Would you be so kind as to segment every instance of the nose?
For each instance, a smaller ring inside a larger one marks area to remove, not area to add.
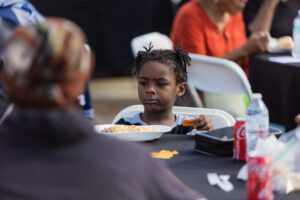
[[[156,92],[155,86],[151,84],[150,83],[146,89],[146,93],[149,94],[155,94]]]

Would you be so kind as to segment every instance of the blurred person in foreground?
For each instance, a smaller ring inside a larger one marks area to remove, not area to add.
[[[34,24],[39,23],[45,20],[45,19],[28,0],[0,0],[0,54],[3,47],[3,45],[6,40],[17,26],[22,25]],[[89,89],[88,83],[85,90],[83,94],[79,95],[80,102],[80,106],[82,110],[84,116],[89,119],[94,119],[94,111],[92,105],[92,101]],[[0,117],[3,112],[1,108],[8,104],[6,97],[5,99],[5,94],[1,93],[0,97],[4,97],[0,101]]]
[[[241,65],[245,72],[248,73],[248,66],[247,57],[254,53],[264,52],[267,50],[268,40],[268,32],[254,32],[247,41],[245,26],[243,19],[242,12],[247,0],[191,0],[180,8],[175,18],[171,33],[171,37],[175,45],[182,44],[183,48],[189,52],[208,56],[221,57],[234,61]]]
[[[91,53],[87,46],[85,36],[78,26],[67,20],[56,18],[50,18],[41,24],[18,27],[14,32],[5,45],[4,54],[4,66],[1,72],[0,77],[10,101],[15,104],[15,110],[8,109],[0,124],[0,193],[1,199],[36,199],[51,200],[70,199],[74,200],[125,199],[149,200],[158,199],[191,200],[202,199],[201,195],[186,187],[159,163],[151,158],[149,153],[136,144],[122,141],[95,133],[92,125],[77,112],[77,97],[84,89],[93,65]]]
[[[299,114],[295,117],[295,121],[298,125],[299,127],[300,125],[300,114]]]
[[[300,0],[249,0],[247,3],[243,12],[247,30],[249,34],[258,31],[266,31],[270,32],[271,36],[276,38],[284,36],[292,36],[293,22],[300,8]]]

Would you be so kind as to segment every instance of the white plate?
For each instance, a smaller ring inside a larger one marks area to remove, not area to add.
[[[96,132],[107,135],[115,137],[119,139],[131,141],[148,141],[160,138],[164,133],[171,131],[171,129],[169,126],[159,125],[148,125],[143,127],[149,127],[158,129],[158,131],[152,132],[128,132],[110,133],[105,133],[102,131],[105,127],[106,128],[116,125],[114,124],[106,124],[104,125],[98,125],[94,126]]]
[[[270,53],[291,53],[292,50],[288,48],[281,48],[277,47],[279,48],[269,48],[268,51]]]

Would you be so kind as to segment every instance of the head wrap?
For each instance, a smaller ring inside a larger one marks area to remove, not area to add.
[[[68,20],[59,18],[48,18],[47,20],[39,24],[19,27],[14,31],[5,46],[3,57],[4,65],[3,71],[1,74],[1,79],[6,90],[8,98],[17,105],[21,107],[37,107],[42,108],[65,107],[76,104],[78,95],[83,92],[86,81],[90,74],[93,62],[92,55],[88,45],[86,45],[86,37],[80,28],[72,22]]]

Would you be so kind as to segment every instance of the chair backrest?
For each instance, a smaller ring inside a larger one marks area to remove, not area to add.
[[[173,44],[170,38],[166,35],[162,34],[158,32],[152,32],[142,35],[141,35],[132,39],[131,44],[131,48],[134,55],[135,56],[137,55],[138,51],[143,50],[144,50],[143,47],[148,47],[150,43],[151,42],[153,46],[153,49],[173,49]]]
[[[180,114],[195,117],[201,114],[205,115],[211,119],[214,129],[221,128],[235,125],[235,119],[229,114],[228,113],[221,110],[204,108],[188,107],[184,107],[174,106],[173,109],[173,113],[176,114]],[[133,116],[138,113],[144,112],[144,109],[143,105],[134,105],[127,107],[118,113],[111,123],[115,123],[122,118],[129,117]]]
[[[251,96],[252,92],[250,84],[246,75],[242,69],[234,62],[225,59],[195,54],[189,54],[192,60],[191,65],[188,69],[188,78],[190,83],[195,87],[200,90],[205,92],[222,93],[240,93],[248,95],[246,96]]]
[[[235,116],[238,116],[244,114],[247,106],[246,103],[247,99],[249,100],[252,94],[252,90],[250,84],[246,75],[242,69],[234,62],[225,59],[195,54],[190,54],[192,60],[191,65],[188,69],[188,79],[189,89],[193,94],[193,98],[200,98],[193,90],[197,89],[204,92],[206,102],[205,103],[206,107],[210,107],[225,110]],[[219,96],[214,96],[214,94],[222,94]],[[216,104],[224,104],[222,105],[214,105]],[[222,107],[226,105],[226,108]]]

